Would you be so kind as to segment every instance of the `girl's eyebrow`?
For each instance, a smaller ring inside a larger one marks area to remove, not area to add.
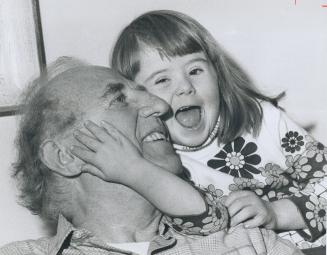
[[[195,62],[199,62],[208,63],[208,60],[204,57],[197,57],[193,59],[192,59],[185,64],[191,64]],[[167,70],[168,69],[161,69],[157,71],[156,71],[149,76],[144,82],[146,82],[150,80],[155,76],[158,74],[159,74]]]
[[[168,69],[161,69],[157,71],[156,71],[149,76],[145,81],[146,82],[150,80],[155,76],[158,74],[159,74],[167,70]]]
[[[199,57],[192,59],[187,63],[190,64],[196,62],[201,62],[208,63],[208,60],[206,58],[202,57]]]

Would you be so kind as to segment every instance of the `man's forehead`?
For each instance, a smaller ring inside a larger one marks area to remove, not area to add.
[[[111,86],[115,88],[119,84],[124,87],[134,88],[138,87],[136,83],[125,78],[118,73],[109,68],[98,66],[85,66],[87,67],[76,68],[70,75],[75,81],[87,83],[88,87],[97,85],[101,90],[104,86],[107,88]]]
[[[103,89],[103,88],[109,84],[113,84],[118,83],[125,84],[129,83],[127,80],[117,73],[108,68],[104,67],[96,66],[80,66],[66,71],[56,77],[48,84],[51,90],[60,91],[63,93],[67,93],[74,94],[82,91],[85,93],[89,92],[93,93]]]
[[[59,99],[62,104],[73,104],[79,107],[79,109],[83,109],[87,106],[95,105],[101,103],[102,100],[107,100],[112,95],[118,92],[129,93],[129,89],[145,90],[143,86],[139,86],[134,82],[128,80],[109,68],[97,66],[84,66],[82,67],[78,67],[67,71],[57,76],[51,83],[53,84],[48,84],[49,91],[54,97]]]
[[[87,80],[89,83],[90,81],[99,82],[105,81],[112,82],[125,82],[125,79],[120,75],[116,72],[110,69],[105,67],[95,66],[84,66],[86,67],[81,67],[73,69],[70,74],[67,75],[71,76],[67,78],[71,78],[74,80],[82,80],[80,81]]]

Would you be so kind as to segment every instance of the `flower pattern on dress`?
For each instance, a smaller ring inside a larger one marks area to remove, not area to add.
[[[281,146],[286,150],[284,151],[289,152],[293,153],[297,151],[300,151],[302,146],[304,145],[303,136],[301,135],[296,131],[290,131],[286,133],[284,138],[282,138],[282,144]]]
[[[265,182],[273,188],[279,189],[280,188],[289,184],[289,181],[283,173],[284,173],[284,171],[279,165],[271,163],[267,163],[264,167],[260,167],[259,170],[261,170],[261,172],[262,176],[266,177]]]
[[[326,164],[323,166],[323,170],[326,175],[327,173],[327,164]]]
[[[300,243],[299,248],[302,249],[308,249],[312,248],[319,247],[319,245],[314,243],[311,243],[307,241],[304,241]]]
[[[305,217],[309,220],[311,227],[316,228],[321,232],[326,228],[326,212],[327,200],[322,197],[318,197],[314,194],[310,196],[309,201],[307,201],[305,205],[308,210],[310,211],[306,212]]]
[[[307,177],[308,173],[312,168],[313,167],[309,164],[308,163],[308,158],[306,157],[304,157],[298,154],[298,155],[295,156],[289,155],[286,156],[286,166],[288,167],[286,170],[287,173],[290,174],[293,179],[299,180],[304,179]]]
[[[313,173],[313,177],[319,179],[321,179],[327,172],[327,165],[324,165],[322,170],[317,170]]]
[[[326,250],[326,236],[324,235],[318,239],[313,243],[308,241],[303,241],[299,243],[299,246],[297,243],[297,246],[301,249],[307,249],[312,248],[319,247],[323,246]]]
[[[253,174],[258,174],[261,172],[255,166],[261,162],[261,157],[255,153],[257,149],[257,145],[253,142],[249,142],[245,144],[244,138],[239,137],[230,143],[226,144],[223,148],[219,153],[215,155],[215,159],[212,159],[207,162],[207,165],[212,168],[216,169],[222,172],[227,173],[235,177],[253,178]]]
[[[273,190],[268,191],[265,195],[261,196],[262,199],[266,201],[274,201],[279,200],[288,196],[286,194],[282,192],[278,192]]]
[[[247,190],[256,191],[254,192],[258,195],[262,195],[263,194],[262,189],[264,188],[265,184],[255,179],[252,179],[235,177],[234,180],[233,178],[234,183],[229,185],[229,190],[234,191],[243,190]]]
[[[294,195],[298,197],[302,197],[304,195],[308,196],[308,195],[312,194],[315,190],[314,191],[314,186],[310,183],[306,185],[304,184],[298,184],[297,182],[293,181],[291,186],[289,187],[289,191]]]
[[[229,223],[224,220],[228,219],[228,213],[225,207],[224,206],[224,200],[227,198],[225,197],[223,191],[219,189],[216,189],[214,185],[209,185],[208,187],[204,189],[206,191],[206,195],[205,198],[207,202],[210,206],[209,217],[206,218],[202,221],[207,224],[203,227],[203,229],[204,233],[208,232],[208,234],[214,232],[211,229],[209,233],[208,230],[210,228],[212,228],[212,224],[218,227],[219,225],[221,229],[225,228],[227,225]],[[215,210],[217,207],[219,210]]]
[[[228,223],[228,212],[225,206],[223,201],[225,197],[223,195],[223,191],[219,189],[215,189],[214,185],[210,185],[206,188],[200,187],[200,190],[202,190],[205,200],[208,206],[207,211],[202,215],[196,216],[174,217],[165,216],[167,223],[180,233],[191,235],[208,235],[210,234],[226,228]]]
[[[214,185],[210,184],[207,188],[204,187],[200,188],[207,192],[207,198],[210,199],[210,204],[213,204],[222,199],[224,199],[224,194],[222,190],[220,189],[216,189]]]
[[[184,234],[197,233],[201,233],[201,227],[196,227],[194,223],[189,221],[188,222],[184,222],[183,219],[179,218],[176,217],[171,219],[167,217],[172,225],[173,228],[179,232]]]
[[[327,160],[327,147],[326,147],[321,143],[315,140],[311,136],[307,135],[306,138],[307,142],[308,141],[305,146],[307,151],[306,156],[309,158],[315,158],[316,162],[322,162],[323,160]]]

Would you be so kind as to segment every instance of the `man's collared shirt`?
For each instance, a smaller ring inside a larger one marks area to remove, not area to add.
[[[161,223],[159,227],[159,234],[150,243],[148,254],[177,255],[199,255],[222,254],[227,255],[237,254],[248,255],[261,254],[282,255],[290,254],[294,255],[303,254],[298,250],[288,241],[281,239],[272,231],[257,228],[249,230],[240,225],[227,231],[220,231],[205,237],[197,236],[189,236],[177,233],[165,223]],[[98,239],[88,231],[84,229],[75,229],[63,216],[59,216],[57,233],[54,237],[31,240],[12,243],[0,248],[0,255],[42,255],[46,254],[53,255],[61,254],[66,255],[79,255],[83,254],[92,255],[111,255],[136,254],[129,251],[125,251],[114,247]]]
[[[15,242],[0,248],[0,255],[25,255],[29,254],[38,255],[55,255],[59,254],[72,255],[79,255],[83,254],[94,255],[109,255],[134,254],[131,252],[122,250],[109,245],[95,237],[88,231],[84,229],[77,229],[60,214],[58,222],[57,233],[55,236],[47,238],[43,238],[36,240],[31,240]]]

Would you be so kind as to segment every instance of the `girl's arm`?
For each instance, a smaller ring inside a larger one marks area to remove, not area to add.
[[[133,189],[144,197],[162,212],[172,217],[182,217],[186,216],[191,217],[193,216],[201,220],[197,224],[201,229],[200,222],[204,219],[215,221],[217,215],[222,216],[218,219],[222,222],[213,227],[216,231],[226,227],[228,220],[227,209],[219,202],[208,204],[205,193],[200,191],[188,182],[164,169],[145,159],[130,140],[108,123],[103,123],[101,128],[92,122],[88,122],[85,126],[90,133],[95,137],[91,137],[81,131],[75,131],[75,138],[88,148],[83,148],[75,146],[71,149],[72,153],[87,163],[81,171],[88,172],[101,178],[106,181],[116,182],[127,186]],[[225,210],[225,212],[220,211]]]

